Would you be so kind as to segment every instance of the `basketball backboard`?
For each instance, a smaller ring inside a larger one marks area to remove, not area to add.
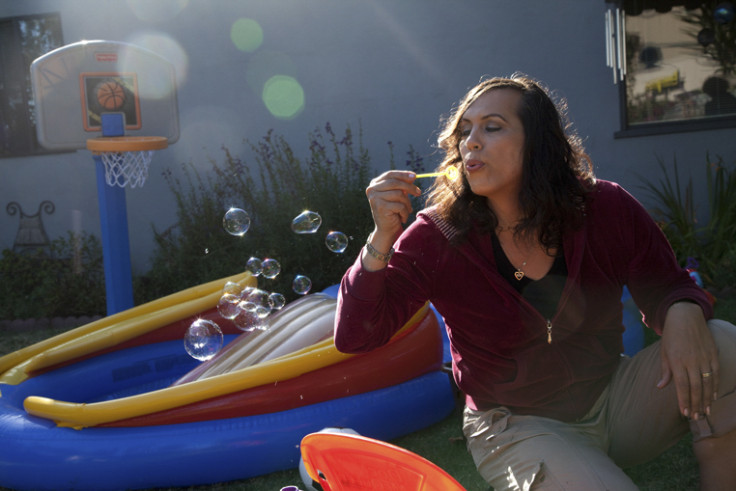
[[[31,66],[31,78],[35,104],[37,133],[40,144],[49,150],[70,150],[86,148],[87,140],[101,135],[101,115],[105,113],[120,113],[124,115],[126,136],[164,136],[171,145],[179,138],[178,109],[176,95],[176,79],[174,66],[162,57],[144,48],[126,43],[109,41],[82,41],[56,49],[36,59]]]

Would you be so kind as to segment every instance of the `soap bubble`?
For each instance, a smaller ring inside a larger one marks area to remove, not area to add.
[[[268,298],[270,306],[271,306],[272,310],[279,310],[285,306],[286,301],[284,296],[279,293],[275,292],[270,294]]]
[[[243,300],[247,299],[247,298],[254,289],[254,287],[250,286],[246,286],[242,291],[240,295],[240,299]]]
[[[267,294],[263,290],[257,289],[253,289],[240,303],[240,308],[249,312],[255,312],[257,307],[263,300],[264,294],[267,299]]]
[[[254,257],[250,257],[246,264],[246,271],[248,271],[254,276],[259,276],[262,272],[263,268],[261,259]]]
[[[325,240],[325,244],[329,250],[335,253],[342,253],[346,250],[348,243],[348,237],[344,233],[337,231],[332,231],[327,234]]]
[[[246,211],[238,208],[230,208],[225,214],[223,218],[223,228],[230,234],[236,236],[242,236],[248,231],[251,221],[250,217]]]
[[[224,339],[223,334],[220,328],[215,322],[204,319],[197,319],[188,328],[184,338],[184,343],[185,349],[189,355],[198,360],[203,361],[211,359],[222,348]]]
[[[277,260],[268,258],[263,260],[262,265],[262,275],[266,278],[273,279],[280,274],[281,270],[281,265]]]
[[[271,308],[269,301],[269,296],[268,292],[257,288],[252,290],[245,300],[241,301],[238,307],[250,313],[256,314],[260,318],[264,318],[269,315]]]
[[[233,319],[237,315],[238,311],[238,305],[241,301],[239,295],[229,293],[225,293],[219,300],[217,305],[217,309],[221,316],[227,319]]]
[[[297,275],[294,279],[292,284],[292,288],[295,293],[302,295],[306,295],[310,290],[312,286],[312,282],[308,277],[301,275]]]
[[[222,291],[223,295],[228,294],[239,296],[244,288],[238,284],[234,282],[228,281],[224,286]]]
[[[298,234],[313,234],[318,230],[322,222],[321,216],[317,213],[312,211],[306,210],[292,220],[291,229]]]
[[[239,308],[238,313],[232,320],[236,327],[243,331],[248,332],[259,330],[267,330],[268,324],[254,312],[250,312],[242,308]]]

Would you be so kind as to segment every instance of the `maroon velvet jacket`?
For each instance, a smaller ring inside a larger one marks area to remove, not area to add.
[[[457,247],[448,242],[456,231],[429,210],[422,211],[395,244],[396,251],[387,268],[374,273],[363,269],[359,258],[347,272],[341,282],[335,330],[335,345],[340,351],[354,353],[368,351],[384,343],[429,299],[444,318],[451,345],[454,377],[459,388],[466,394],[466,405],[480,411],[503,405],[519,414],[534,414],[572,422],[586,414],[608,383],[623,353],[622,290],[626,284],[649,326],[661,334],[667,308],[676,301],[689,300],[700,304],[709,319],[713,310],[703,292],[677,263],[667,240],[642,206],[617,184],[599,180],[587,203],[584,227],[564,237],[564,251],[569,275],[555,315],[548,320],[523,299],[496,270],[490,235],[473,232]],[[551,324],[552,342],[548,344],[548,328]]]

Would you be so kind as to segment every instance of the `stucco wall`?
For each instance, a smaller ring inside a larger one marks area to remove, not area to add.
[[[272,127],[298,149],[307,150],[307,132],[329,121],[336,129],[362,126],[364,141],[380,171],[388,165],[388,141],[394,142],[397,159],[401,163],[410,144],[430,158],[439,118],[482,75],[506,75],[519,70],[541,79],[567,99],[571,116],[585,142],[600,178],[618,181],[644,201],[639,176],[657,176],[657,155],[671,162],[675,155],[682,170],[701,178],[706,151],[726,156],[731,162],[736,156],[733,129],[622,139],[612,136],[620,128],[618,92],[606,63],[603,33],[604,1],[583,0],[285,0],[161,0],[142,2],[115,0],[0,0],[0,17],[47,12],[61,13],[64,43],[95,39],[125,41],[146,46],[177,64],[181,137],[176,144],[155,155],[147,185],[127,192],[129,226],[134,270],[145,271],[153,245],[151,224],[161,231],[176,222],[173,198],[160,172],[190,161],[203,170],[208,168],[207,158],[220,158],[222,144],[235,152],[244,151],[243,138],[258,140]],[[0,206],[16,200],[31,214],[44,199],[56,203],[56,213],[43,219],[52,239],[78,226],[99,236],[95,173],[90,152],[78,152],[0,160]],[[269,114],[258,92],[249,85],[263,66],[275,67],[298,80],[305,92],[305,109],[293,120],[281,120]],[[239,18],[253,18],[263,29],[263,44],[254,52],[239,51],[230,40],[231,25]],[[19,217],[0,212],[0,248],[12,247]]]

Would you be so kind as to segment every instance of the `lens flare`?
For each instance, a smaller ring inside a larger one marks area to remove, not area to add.
[[[176,91],[176,85],[182,86],[188,77],[189,58],[182,46],[174,38],[158,33],[142,33],[125,40],[131,44],[148,49],[171,63],[175,67],[176,77],[174,81],[166,79],[154,80],[148,80],[145,84],[141,83],[138,88],[139,96],[143,98],[160,99],[168,97]],[[118,61],[117,71],[124,73],[138,70],[131,70],[130,65],[137,63],[138,59],[133,59],[125,51]],[[150,73],[157,73],[154,69]]]
[[[230,34],[231,40],[238,50],[251,53],[257,50],[261,45],[263,41],[263,30],[258,22],[252,19],[246,18],[240,18],[233,23]]]
[[[305,94],[303,89],[299,82],[294,78],[286,75],[275,75],[266,81],[263,88],[262,95],[262,100],[271,114],[277,118],[282,119],[289,120],[293,119],[301,113],[305,105]]]

